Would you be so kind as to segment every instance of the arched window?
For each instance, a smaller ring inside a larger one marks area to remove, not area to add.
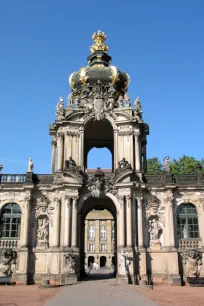
[[[101,227],[101,235],[100,233],[101,240],[106,240],[106,229],[104,225],[102,226]]]
[[[198,218],[197,211],[194,205],[190,204],[182,204],[178,207],[177,212],[177,233],[178,239],[186,239],[199,238],[199,231]]]
[[[2,208],[1,212],[0,231],[0,235],[1,239],[19,239],[20,237],[21,214],[21,210],[19,205],[15,203],[9,203]]]
[[[89,227],[89,240],[94,240],[95,238],[95,230],[93,225],[92,225],[90,226]]]

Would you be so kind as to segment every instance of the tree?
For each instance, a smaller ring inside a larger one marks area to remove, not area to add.
[[[147,159],[147,174],[157,174],[162,173],[162,165],[157,157],[152,157],[154,158]]]
[[[204,166],[204,161],[202,158],[201,161],[197,160],[193,157],[185,156],[185,155],[178,159],[179,160],[173,159],[173,160],[170,165],[172,175],[173,174],[190,174],[198,172],[198,165]],[[203,173],[203,168],[202,171]]]

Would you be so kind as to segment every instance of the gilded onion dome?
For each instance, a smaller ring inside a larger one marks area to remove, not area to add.
[[[72,73],[69,78],[69,83],[71,88],[73,92],[80,90],[84,86],[94,86],[99,80],[104,86],[113,85],[118,92],[118,94],[123,93],[127,90],[130,80],[129,76],[125,73],[120,71],[116,66],[110,66],[111,60],[111,56],[108,55],[108,46],[104,44],[105,40],[106,40],[106,36],[104,32],[98,31],[93,34],[92,38],[94,42],[92,46],[90,47],[91,53],[88,57],[88,62],[89,66],[83,67],[79,69],[79,71]]]

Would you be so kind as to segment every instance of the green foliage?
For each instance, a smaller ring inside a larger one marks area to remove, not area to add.
[[[204,159],[198,160],[193,157],[185,156],[185,155],[178,159],[172,159],[174,160],[170,163],[171,173],[174,174],[190,174],[199,172],[198,165],[199,163],[201,166],[201,172],[204,173]],[[163,167],[158,158],[154,156],[154,158],[147,159],[147,174],[155,174],[162,173],[163,171]]]
[[[147,159],[147,174],[157,174],[162,172],[162,165],[157,157],[152,157],[154,158]]]

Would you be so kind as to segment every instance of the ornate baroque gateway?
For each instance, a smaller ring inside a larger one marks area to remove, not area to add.
[[[154,283],[166,283],[180,285],[190,279],[202,280],[204,273],[204,176],[200,173],[189,175],[171,175],[168,155],[164,160],[164,173],[156,175],[146,175],[146,149],[149,126],[144,122],[141,102],[139,97],[131,104],[128,92],[129,76],[111,64],[111,58],[108,54],[108,47],[105,43],[106,35],[99,31],[92,36],[94,42],[91,48],[91,53],[88,57],[88,65],[71,74],[69,81],[71,89],[67,103],[61,96],[56,107],[56,121],[49,127],[52,140],[51,174],[39,175],[34,173],[34,163],[30,157],[27,173],[18,175],[0,173],[0,277],[10,277],[18,283],[32,283],[40,282],[44,279],[62,284],[80,279],[84,272],[85,264],[90,264],[91,257],[99,260],[93,246],[97,234],[101,244],[101,252],[105,252],[107,247],[105,225],[110,226],[109,231],[112,235],[112,242],[114,249],[112,256],[112,267],[118,278],[126,278],[130,283],[141,284]],[[87,170],[87,155],[93,147],[99,148],[106,147],[112,152],[112,169],[104,171],[99,168],[94,171]],[[104,210],[113,217],[108,221],[101,220],[101,233],[94,232],[94,221],[85,219],[90,211]],[[84,232],[91,234],[87,241]],[[0,171],[4,168],[0,164]]]

